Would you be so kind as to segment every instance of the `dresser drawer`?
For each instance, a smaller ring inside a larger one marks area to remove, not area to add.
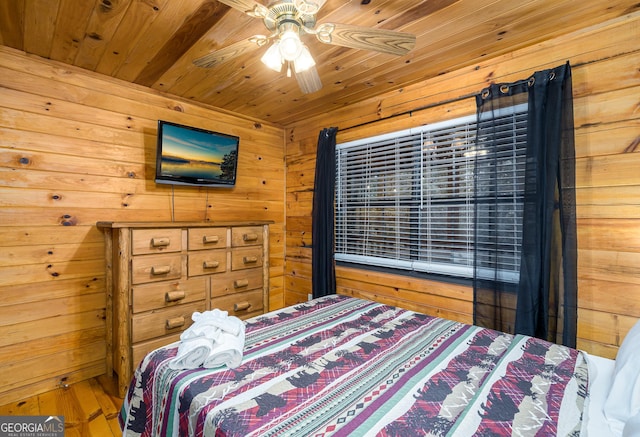
[[[137,314],[132,316],[132,331],[131,336],[133,344],[134,343],[181,332],[190,326],[193,322],[191,317],[193,312],[197,311],[201,312],[205,311],[205,301],[201,301],[195,303],[185,304],[159,310],[155,310],[147,313]]]
[[[263,264],[263,251],[261,246],[256,247],[238,248],[232,250],[231,257],[231,270],[237,270],[261,267]]]
[[[263,270],[260,268],[255,268],[253,269],[246,269],[230,272],[224,275],[218,275],[211,278],[211,297],[225,296],[226,295],[245,291],[263,287]]]
[[[226,311],[231,315],[239,317],[252,313],[263,311],[263,289],[259,289],[246,292],[233,294],[214,298],[211,301],[211,307]]]
[[[205,275],[215,273],[221,273],[226,271],[227,267],[227,249],[214,250],[200,251],[188,254],[188,275],[191,276]]]
[[[188,230],[188,246],[189,250],[199,250],[208,249],[227,248],[227,240],[228,228],[220,227],[222,228],[192,228]]]
[[[132,311],[135,313],[174,306],[206,299],[206,279],[202,277],[186,280],[168,281],[134,286],[132,289]]]
[[[262,245],[263,241],[263,226],[248,226],[246,227],[232,227],[231,233],[232,247],[238,247],[249,246]]]
[[[178,252],[182,250],[182,233],[181,229],[134,229],[132,232],[132,255],[172,252]]]
[[[136,256],[132,258],[131,275],[133,284],[137,284],[167,280],[177,279],[181,277],[182,271],[182,256],[179,252],[175,254],[147,255]]]

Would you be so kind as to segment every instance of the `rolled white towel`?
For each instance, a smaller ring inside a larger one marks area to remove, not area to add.
[[[244,326],[244,323],[238,318],[234,316],[228,316],[228,311],[220,311],[218,308],[213,310],[207,311],[200,313],[196,312],[191,315],[197,330],[200,327],[214,327],[227,332],[233,335],[239,335],[240,331]]]
[[[212,310],[201,312],[196,311],[192,315],[192,320],[195,322],[202,321],[210,319],[226,319],[228,316],[228,312],[216,308]]]
[[[195,323],[181,333],[180,338],[182,340],[187,340],[193,338],[203,337],[207,338],[212,341],[216,341],[221,331],[217,326],[211,324],[205,323]]]
[[[202,312],[193,312],[191,317],[194,323],[180,335],[181,340],[185,340],[191,338],[203,336],[213,340],[217,339],[220,330],[219,326],[224,324],[224,320],[228,319],[228,312],[215,309],[214,310]]]
[[[242,362],[245,339],[245,325],[241,322],[240,330],[236,336],[228,332],[222,331],[213,346],[212,350],[204,361],[203,367],[208,368],[215,368],[225,365],[232,369],[238,367]]]
[[[179,345],[177,354],[169,365],[173,369],[194,369],[202,366],[207,358],[213,351],[214,342],[210,339],[201,335],[200,337],[193,337],[181,341]]]

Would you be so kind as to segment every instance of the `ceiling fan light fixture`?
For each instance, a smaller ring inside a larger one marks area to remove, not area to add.
[[[308,70],[316,65],[314,60],[307,47],[303,43],[300,55],[293,60],[294,65],[294,69],[296,73],[300,73]]]
[[[316,14],[319,10],[326,2],[326,0],[294,0],[294,4],[295,6],[301,14],[311,15]]]
[[[285,23],[282,27],[283,32],[280,37],[279,46],[280,53],[283,59],[287,61],[294,61],[299,56],[302,51],[303,45],[299,36],[299,28],[291,23]]]
[[[283,60],[280,53],[279,45],[279,41],[275,41],[267,50],[261,58],[261,62],[274,71],[279,72],[282,70]]]

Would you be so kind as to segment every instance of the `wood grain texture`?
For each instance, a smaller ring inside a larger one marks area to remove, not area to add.
[[[104,53],[94,71],[109,75],[115,74],[124,63],[128,61],[129,56],[138,42],[147,35],[150,30],[152,24],[160,14],[159,11],[163,10],[168,0],[149,0],[142,2],[135,2],[131,3],[128,11],[120,24],[121,30],[115,34],[108,43]],[[51,59],[63,60],[65,59],[53,52],[52,53]],[[82,23],[82,19],[78,19],[79,23]]]
[[[0,415],[16,416],[21,415],[35,416],[40,415],[53,415],[65,417],[65,436],[97,437],[114,437],[122,435],[118,422],[118,414],[123,400],[115,395],[114,381],[103,376],[74,383],[64,383],[58,388],[14,402],[10,402],[0,405]]]
[[[324,43],[365,50],[372,50],[378,52],[401,56],[406,54],[415,47],[416,37],[412,34],[381,29],[372,30],[363,26],[358,26],[335,23],[324,23],[317,28],[319,40]]]
[[[23,23],[24,23],[24,50],[30,53],[45,57],[48,56],[51,47],[56,24],[57,13],[59,4],[59,0],[50,1],[44,0],[25,0]]]
[[[153,85],[162,75],[169,68],[179,59],[184,55],[188,48],[195,43],[205,34],[221,20],[227,11],[227,8],[215,2],[207,2],[201,4],[199,8],[181,24],[182,25],[155,55],[138,75],[135,80],[136,83],[147,86]]]
[[[133,0],[102,0],[97,2],[89,17],[84,19],[86,26],[79,48],[74,60],[74,65],[91,70],[95,69],[106,50],[108,41],[112,39],[120,25],[120,24],[132,1]]]
[[[0,3],[0,34],[1,44],[19,49],[24,49],[24,17],[25,1],[13,1],[11,2],[4,2]]]
[[[317,28],[324,23],[339,24],[335,36],[339,45],[321,43],[314,35],[301,35],[315,60],[323,86],[319,92],[302,94],[295,79],[268,69],[259,61],[266,47],[248,51],[229,62],[206,69],[195,67],[191,61],[256,35],[270,34],[261,19],[244,14],[245,8],[258,4],[267,5],[269,1],[161,0],[21,0],[3,2],[0,6],[0,42],[6,46],[127,81],[196,101],[286,126],[328,111],[339,110],[391,92],[403,94],[405,89],[452,72],[475,67],[495,58],[525,47],[532,47],[590,26],[638,13],[640,7],[635,0],[584,0],[578,4],[573,0],[529,0],[515,3],[510,0],[390,0],[367,2],[328,0],[317,15]],[[368,29],[409,33],[416,37],[415,49],[400,56],[368,50],[362,38],[370,38],[384,47],[391,40],[372,35]],[[540,50],[534,56],[554,57],[553,53]],[[353,32],[353,26],[366,29]]]
[[[269,255],[273,267],[267,273],[276,279],[282,277],[284,261],[284,131],[270,123],[159,94],[149,89],[53,62],[30,57],[11,49],[0,46],[0,287],[3,297],[0,307],[0,346],[9,353],[0,360],[1,383],[0,402],[8,402],[52,389],[63,379],[78,381],[105,373],[107,327],[106,312],[104,242],[94,223],[99,221],[193,221],[197,222],[220,221],[272,220],[274,228]],[[240,139],[239,169],[236,187],[230,190],[161,186],[153,182],[155,159],[155,131],[158,118],[238,135]],[[282,279],[273,300],[281,308],[283,299]],[[51,361],[56,365],[42,366]]]

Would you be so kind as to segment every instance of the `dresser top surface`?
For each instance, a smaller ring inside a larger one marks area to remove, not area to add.
[[[259,226],[273,224],[273,221],[265,220],[255,220],[253,221],[221,221],[199,222],[122,222],[100,221],[95,224],[99,228],[105,228],[109,229],[118,228],[186,228],[209,227],[249,226]]]

